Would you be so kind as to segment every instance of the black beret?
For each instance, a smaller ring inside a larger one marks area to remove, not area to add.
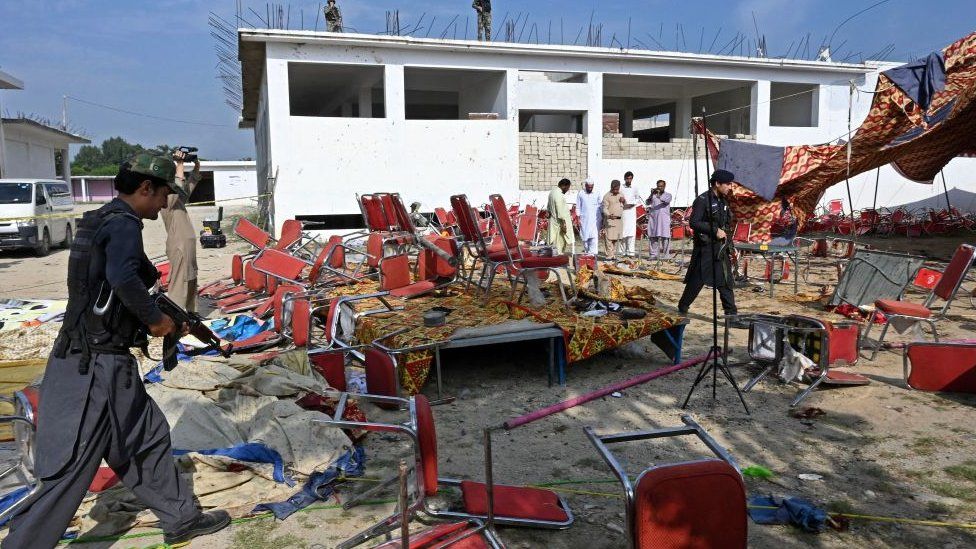
[[[709,180],[710,182],[715,183],[730,183],[734,182],[735,178],[734,174],[726,170],[719,169],[714,171]]]

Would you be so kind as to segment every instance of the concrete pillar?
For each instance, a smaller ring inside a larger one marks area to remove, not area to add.
[[[71,184],[70,161],[69,156],[69,151],[68,147],[61,150],[61,169],[64,179],[68,184],[70,190]]]
[[[360,88],[358,97],[359,115],[360,118],[372,118],[372,87],[364,85]]]
[[[589,106],[584,116],[584,136],[587,141],[588,148],[587,169],[587,175],[595,172],[597,167],[602,161],[603,129],[603,73],[591,72],[587,74],[587,85],[590,86]]]
[[[771,87],[770,81],[766,80],[759,80],[751,86],[750,117],[750,125],[748,133],[752,135],[760,142],[762,138],[760,134],[764,134],[764,129],[769,127]]]
[[[633,137],[633,131],[634,109],[625,107],[622,112],[620,120],[620,131],[624,137]]]
[[[690,133],[689,128],[692,116],[697,114],[692,112],[692,97],[688,96],[684,96],[677,99],[675,106],[675,119],[673,122],[675,138],[685,138],[690,137]]]
[[[405,120],[405,94],[404,67],[401,65],[385,65],[385,85],[384,83],[386,117],[396,122]]]
[[[81,178],[81,184],[82,200],[85,202],[90,202],[91,200],[90,194],[88,186],[88,182],[87,178]]]

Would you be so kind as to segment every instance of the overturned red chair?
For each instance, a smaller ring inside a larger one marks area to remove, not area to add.
[[[438,455],[436,431],[432,409],[426,397],[421,394],[408,399],[370,395],[355,395],[341,394],[335,416],[321,422],[345,429],[364,429],[372,431],[397,433],[412,441],[415,462],[413,467],[414,489],[408,511],[438,519],[453,520],[487,519],[489,509],[487,491],[491,486],[493,523],[503,525],[557,529],[569,528],[574,519],[566,502],[553,491],[537,488],[495,485],[491,482],[485,483],[438,478]],[[381,404],[387,408],[396,407],[407,412],[407,420],[401,423],[388,424],[372,422],[359,422],[340,419],[343,405],[349,397]],[[338,546],[353,547],[392,530],[400,523],[400,512],[395,513]],[[435,509],[430,503],[442,486],[461,488],[461,510]],[[372,497],[393,485],[398,477],[395,476],[345,502],[344,508],[350,508],[359,502]],[[486,446],[486,475],[490,481],[490,442]]]
[[[735,325],[749,325],[748,353],[751,360],[765,367],[760,373],[748,381],[743,388],[743,392],[747,392],[781,365],[785,355],[785,346],[790,345],[792,349],[810,359],[815,366],[798,372],[804,382],[809,382],[808,386],[800,390],[789,406],[795,407],[820,385],[856,386],[870,384],[870,379],[857,373],[833,369],[837,366],[854,367],[859,359],[859,325],[851,321],[831,322],[801,315],[790,315],[783,317],[759,314],[744,314],[726,318],[725,345],[727,349],[729,328]]]
[[[885,315],[886,319],[878,340],[872,342],[868,337],[874,323],[869,323],[863,337],[873,348],[870,360],[874,359],[883,342],[889,328],[893,322],[902,324],[906,329],[922,323],[929,324],[936,342],[939,338],[936,323],[944,319],[960,287],[976,259],[976,246],[963,244],[957,248],[937,284],[933,287],[932,291],[923,303],[917,303],[900,300],[882,299],[875,302],[876,309]],[[942,302],[941,307],[937,306],[938,301]]]
[[[976,344],[944,342],[917,342],[906,345],[903,356],[904,378],[909,387],[917,390],[939,392],[951,392],[976,394]]]
[[[626,500],[627,543],[629,547],[642,549],[747,548],[748,531],[745,487],[735,459],[689,416],[685,415],[681,418],[685,425],[678,427],[604,435],[597,435],[590,426],[584,428],[586,435],[623,486]],[[642,472],[635,482],[608,447],[612,444],[695,434],[719,459],[705,459],[652,466]]]

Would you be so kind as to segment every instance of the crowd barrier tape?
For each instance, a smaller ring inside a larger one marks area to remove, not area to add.
[[[0,218],[0,223],[7,223],[25,221],[36,219],[56,219],[81,217],[82,212],[69,212],[71,213],[50,214],[46,214],[31,216]],[[185,204],[185,206],[200,206],[215,205],[220,203],[244,200],[255,200],[266,197],[273,196],[269,193],[259,195],[255,195],[221,200],[197,202]]]

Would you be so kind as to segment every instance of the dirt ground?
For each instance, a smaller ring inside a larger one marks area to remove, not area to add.
[[[791,417],[789,404],[799,387],[767,379],[744,396],[752,414],[746,415],[731,386],[720,381],[713,401],[710,384],[698,388],[686,411],[679,408],[698,369],[689,369],[625,390],[619,398],[605,397],[494,438],[494,472],[497,483],[532,484],[573,481],[559,486],[577,518],[570,530],[552,531],[505,528],[499,532],[509,547],[625,547],[623,502],[619,485],[582,432],[585,425],[603,433],[680,425],[680,414],[690,413],[744,466],[761,465],[776,473],[771,480],[747,480],[747,493],[801,496],[833,511],[939,522],[935,526],[852,519],[849,531],[806,534],[792,527],[748,525],[751,547],[973,547],[976,543],[975,531],[945,524],[976,522],[976,397],[908,391],[903,381],[901,351],[882,351],[874,362],[862,358],[854,369],[872,379],[870,386],[818,389],[798,407],[820,407],[826,414],[809,420]],[[543,406],[668,365],[665,355],[651,345],[602,354],[569,366],[566,387],[547,387],[544,351],[540,345],[512,345],[481,352],[453,352],[444,354],[444,392],[458,397],[456,402],[435,408],[442,477],[483,478],[481,429]],[[328,547],[390,513],[391,505],[360,506],[350,511],[316,508],[279,523],[268,519],[246,520],[218,534],[194,542],[193,547]],[[65,298],[66,251],[58,250],[45,259],[9,252],[0,254],[0,297]],[[619,445],[624,465],[633,476],[651,464],[681,461],[708,454],[707,449],[692,440],[669,439]],[[735,291],[740,312],[799,313],[842,321],[813,304],[789,303],[743,287]],[[708,290],[694,303],[684,345],[685,358],[702,354],[711,346],[711,299]],[[947,258],[960,242],[976,240],[976,234],[949,238],[872,240],[876,247]],[[367,477],[382,478],[394,471],[400,448],[388,435],[369,437]],[[939,331],[946,337],[974,337],[976,313],[969,301],[969,282]],[[199,252],[201,281],[225,275],[235,246]],[[643,284],[659,292],[663,308],[674,307],[682,289],[681,282],[625,279],[627,284]],[[148,254],[162,253],[164,238],[161,222],[148,222],[145,231]],[[94,544],[100,547],[137,547],[162,543],[159,535]],[[733,358],[744,357],[745,332],[737,330],[732,334]],[[732,370],[740,386],[756,370],[748,366]],[[777,297],[792,294],[792,284],[776,286]],[[371,418],[389,418],[388,414],[366,407]],[[800,282],[800,292],[817,292],[817,286]],[[196,221],[212,213],[205,209],[192,211]],[[822,476],[822,480],[799,480],[804,472]],[[362,481],[351,486],[356,492],[370,485]],[[909,299],[922,300],[922,293],[911,293]],[[425,392],[433,398],[436,390],[430,385]],[[888,338],[903,341],[908,334]]]

